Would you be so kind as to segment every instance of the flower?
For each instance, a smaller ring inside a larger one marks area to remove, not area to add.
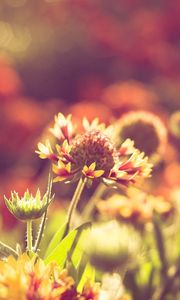
[[[99,300],[121,300],[126,299],[123,297],[124,293],[124,287],[122,281],[122,279],[118,273],[108,274],[110,273],[105,273],[102,278],[102,286],[100,291]]]
[[[56,152],[53,156],[57,158],[53,164],[53,171],[57,176],[54,181],[63,181],[67,182],[77,180],[82,176],[87,177],[89,182],[97,178],[101,178],[107,184],[117,183],[126,185],[130,182],[135,182],[140,177],[146,177],[150,176],[152,165],[148,163],[148,158],[138,150],[134,148],[133,140],[128,139],[117,149],[110,137],[112,134],[112,126],[105,128],[105,124],[99,124],[98,118],[90,123],[85,119],[83,120],[84,128],[84,132],[79,134],[74,131],[74,135],[69,133],[73,131],[70,116],[66,117],[59,113],[58,117],[64,121],[58,123],[62,133],[62,123],[66,128],[66,134],[61,134],[61,139],[56,147]],[[43,146],[41,144],[41,151],[35,151],[39,154],[40,158],[45,158]],[[51,159],[52,153],[50,149],[51,156],[46,154],[46,158]],[[55,121],[57,124],[57,116]],[[71,125],[67,125],[69,121]],[[53,148],[49,147],[47,148],[51,149]]]
[[[100,223],[93,225],[92,229],[89,235],[86,239],[84,243],[84,249],[87,254],[92,265],[93,265],[98,269],[105,272],[114,272],[115,270],[119,270],[123,272],[127,267],[131,268],[135,263],[135,256],[137,259],[137,254],[139,250],[140,240],[139,235],[131,228],[119,226],[119,224],[115,221],[104,223]]]
[[[137,112],[132,111],[123,115],[116,123],[116,127],[115,134],[116,144],[119,145],[123,142],[128,138],[132,139],[135,143],[135,147],[144,152],[149,158],[153,163],[158,162],[162,157],[165,152],[167,141],[167,131],[163,123],[157,115],[144,111],[135,111]]]
[[[161,196],[156,196],[150,195],[136,189],[132,188],[127,191],[127,196],[121,195],[115,193],[105,201],[101,200],[98,202],[97,207],[101,214],[105,215],[109,217],[118,219],[121,221],[132,224],[138,227],[142,227],[147,223],[152,221],[153,215],[154,212],[158,214],[162,217],[166,217],[172,213],[174,209],[172,202],[167,200]]]
[[[71,121],[72,115],[69,114],[66,118],[62,113],[60,113],[56,116],[55,117],[55,122],[54,127],[50,129],[50,131],[58,140],[63,141],[61,140],[65,139],[69,140],[73,135],[73,126]]]
[[[79,300],[99,300],[99,290],[100,292],[99,284],[94,284],[93,286],[88,282],[87,281],[83,288],[82,292],[78,299]]]
[[[63,181],[68,179],[68,177],[72,177],[71,166],[71,164],[70,163],[66,164],[62,162],[64,161],[59,160],[58,163],[58,165],[53,165],[53,172],[57,175],[58,175],[54,180],[54,182]]]
[[[98,130],[91,130],[84,133],[85,134],[78,135],[75,138],[72,142],[71,147],[71,156],[74,161],[75,166],[78,170],[79,167],[83,168],[85,164],[86,165],[89,165],[95,162],[98,169],[103,170],[107,173],[111,170],[115,163],[118,155],[116,150],[114,146],[108,137],[102,132]]]
[[[117,82],[106,87],[103,92],[102,96],[102,100],[106,105],[112,109],[117,113],[117,110],[120,114],[121,113],[130,109],[137,109],[141,108],[146,109],[151,109],[155,107],[156,106],[157,108],[157,102],[158,98],[156,93],[146,85],[141,82],[134,80],[129,80],[127,81],[123,81]]]
[[[92,163],[89,167],[85,165],[83,168],[82,173],[87,177],[92,179],[100,177],[104,174],[104,170],[95,170],[96,165],[95,161],[94,163]]]
[[[16,261],[12,256],[8,257],[7,261],[0,261],[0,300],[32,300],[36,299],[49,300],[90,300],[88,299],[97,300],[98,298],[98,290],[96,286],[85,285],[82,294],[78,292],[74,281],[72,277],[68,275],[67,270],[62,270],[54,263],[46,265],[41,259],[35,257],[31,258],[26,254],[22,254]],[[89,294],[91,297],[87,298]]]
[[[124,155],[128,155],[132,154],[135,150],[134,144],[134,140],[133,142],[132,140],[128,138],[128,139],[125,140],[125,141],[121,146],[119,150],[119,154],[122,156]]]
[[[52,196],[49,200],[48,191],[45,193],[43,197],[41,197],[41,194],[39,188],[37,191],[35,196],[31,195],[28,188],[26,192],[25,192],[23,197],[19,197],[18,193],[14,191],[15,192],[11,192],[11,196],[9,200],[5,197],[4,196],[5,203],[10,212],[18,219],[23,220],[28,220],[40,218],[46,210],[53,198]]]
[[[39,153],[39,155],[41,159],[45,159],[47,158],[53,161],[57,161],[58,160],[57,155],[54,154],[49,140],[46,140],[45,145],[41,143],[38,143],[38,149],[40,149],[35,151],[38,155]]]

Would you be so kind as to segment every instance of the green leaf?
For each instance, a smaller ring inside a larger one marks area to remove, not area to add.
[[[58,245],[47,257],[45,260],[46,265],[47,264],[53,261],[56,261],[58,265],[62,268],[64,267],[65,263],[69,257],[71,259],[73,252],[77,244],[82,231],[86,229],[90,226],[90,222],[83,224],[77,228],[71,231]]]
[[[87,263],[81,278],[77,287],[78,292],[81,292],[82,291],[84,286],[86,283],[87,282],[93,283],[95,280],[95,268],[89,263]]]
[[[0,243],[0,258],[2,258],[7,257],[11,255],[15,257],[16,259],[18,256],[18,254],[14,249],[7,245],[1,242]]]
[[[82,231],[79,237],[78,243],[76,245],[72,254],[71,260],[73,264],[73,266],[77,269],[80,264],[84,251],[83,247],[82,246],[84,240],[85,240],[87,233],[85,229],[87,228],[84,228],[83,233]]]
[[[155,215],[153,219],[154,231],[155,238],[157,249],[161,263],[162,275],[166,277],[168,261],[167,263],[166,252],[165,246],[164,239],[164,238],[160,222],[156,215]]]
[[[140,286],[147,285],[149,281],[150,273],[151,275],[152,269],[153,267],[151,262],[144,262],[141,266],[138,273],[137,274],[136,278],[137,282]]]
[[[58,245],[61,241],[63,237],[67,224],[67,222],[65,222],[54,235],[52,238],[48,247],[45,254],[45,258],[49,256],[49,255]]]
[[[69,252],[72,246],[76,236],[77,232],[77,230],[74,230],[70,232],[59,244],[47,257],[45,260],[46,265],[47,264],[53,261],[56,261],[58,265],[59,265],[62,269],[65,263]]]

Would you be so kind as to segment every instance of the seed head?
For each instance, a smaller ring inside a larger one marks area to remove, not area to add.
[[[113,144],[107,136],[100,131],[98,130],[94,130],[90,131],[85,133],[86,134],[79,135],[73,140],[72,145],[71,151],[70,153],[74,161],[74,164],[75,168],[83,167],[85,165],[90,165],[94,162],[96,162],[96,165],[97,169],[103,170],[107,174],[111,170],[115,163],[117,158],[117,152]]]

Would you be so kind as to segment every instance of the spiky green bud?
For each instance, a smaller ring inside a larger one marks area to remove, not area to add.
[[[23,197],[19,197],[18,193],[16,191],[12,192],[11,193],[11,197],[8,199],[4,196],[5,203],[8,209],[17,219],[24,220],[28,220],[37,219],[41,217],[43,215],[51,201],[53,197],[49,199],[49,195],[47,191],[42,198],[41,195],[39,188],[37,191],[34,197],[31,193],[30,193],[28,189],[27,190],[24,194]]]

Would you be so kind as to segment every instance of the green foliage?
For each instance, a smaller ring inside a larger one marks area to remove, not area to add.
[[[7,245],[1,242],[0,243],[0,258],[2,258],[7,257],[11,255],[15,257],[16,259],[18,256],[18,254],[14,249]]]
[[[76,246],[78,243],[80,237],[83,230],[87,229],[90,225],[90,223],[86,223],[73,230],[66,236],[57,244],[57,237],[62,237],[66,226],[62,226],[62,227],[58,234],[56,232],[56,238],[54,238],[54,242],[51,245],[51,251],[52,252],[48,251],[49,255],[46,257],[45,262],[47,264],[53,261],[56,261],[58,265],[62,268],[63,268],[67,260],[71,258]],[[79,252],[78,258],[76,254],[76,261],[79,261],[81,254],[81,252]],[[52,247],[54,244],[54,248]]]
[[[61,241],[63,237],[67,224],[67,222],[65,222],[54,235],[52,238],[48,247],[45,254],[45,257],[48,257],[51,252],[56,248]]]
[[[95,279],[95,268],[89,263],[87,263],[85,267],[84,271],[80,280],[77,288],[79,292],[81,292],[86,282],[88,282],[93,283]]]

